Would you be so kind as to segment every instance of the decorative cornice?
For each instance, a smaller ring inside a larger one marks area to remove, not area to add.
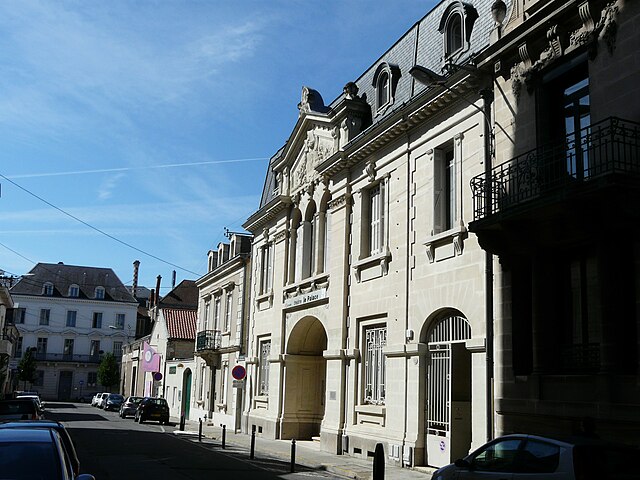
[[[345,193],[336,198],[331,200],[328,204],[329,208],[332,212],[344,207],[348,204],[351,204],[353,196],[349,193]]]

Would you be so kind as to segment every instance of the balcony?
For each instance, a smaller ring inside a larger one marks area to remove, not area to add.
[[[222,346],[222,336],[220,330],[205,330],[197,333],[196,342],[196,348],[195,355],[204,359],[207,364],[212,367],[216,367],[220,365],[220,350]]]
[[[612,117],[584,128],[576,134],[568,135],[562,144],[538,147],[493,168],[489,174],[481,174],[471,180],[475,220],[470,225],[470,230],[478,235],[483,248],[498,254],[509,243],[518,242],[525,238],[542,239],[551,238],[555,242],[569,241],[583,235],[593,234],[620,221],[627,223],[635,213],[640,187],[640,124]]]
[[[59,362],[82,363],[100,363],[102,356],[98,354],[94,355],[63,354],[45,353],[35,353],[34,356],[36,361],[43,362]]]

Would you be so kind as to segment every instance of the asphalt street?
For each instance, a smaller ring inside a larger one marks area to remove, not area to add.
[[[48,403],[47,408],[47,418],[60,421],[67,427],[75,443],[81,465],[81,473],[92,473],[99,480],[156,479],[195,480],[216,478],[237,480],[248,479],[333,479],[341,478],[323,471],[296,466],[296,473],[290,473],[290,464],[281,460],[264,458],[249,459],[247,451],[236,449],[222,450],[212,444],[204,443],[200,444],[173,433],[179,427],[174,424],[164,426],[154,422],[140,425],[131,419],[121,419],[116,412],[106,412],[86,404],[62,403]]]

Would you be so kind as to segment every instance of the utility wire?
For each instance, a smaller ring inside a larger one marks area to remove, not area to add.
[[[43,198],[32,192],[0,173],[0,177],[4,179],[16,187],[44,203],[65,215],[73,219],[91,229],[117,242],[142,254],[166,264],[197,276],[200,278],[201,274],[175,264],[143,250],[108,233],[92,225],[70,213],[55,205]]]

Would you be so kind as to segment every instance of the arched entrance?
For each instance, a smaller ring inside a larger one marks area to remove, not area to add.
[[[462,315],[448,314],[439,318],[430,329],[426,340],[428,347],[426,388],[426,463],[431,466],[440,467],[468,454],[471,443],[471,355],[464,342],[471,337],[471,328],[467,320]]]
[[[280,439],[309,439],[320,434],[320,429],[325,409],[326,362],[323,356],[327,346],[327,336],[323,325],[318,319],[311,317],[306,317],[297,322],[290,334],[287,344],[283,393],[284,397]]]
[[[189,420],[191,400],[192,373],[188,367],[183,374],[182,391],[181,416],[184,415],[185,420]]]

